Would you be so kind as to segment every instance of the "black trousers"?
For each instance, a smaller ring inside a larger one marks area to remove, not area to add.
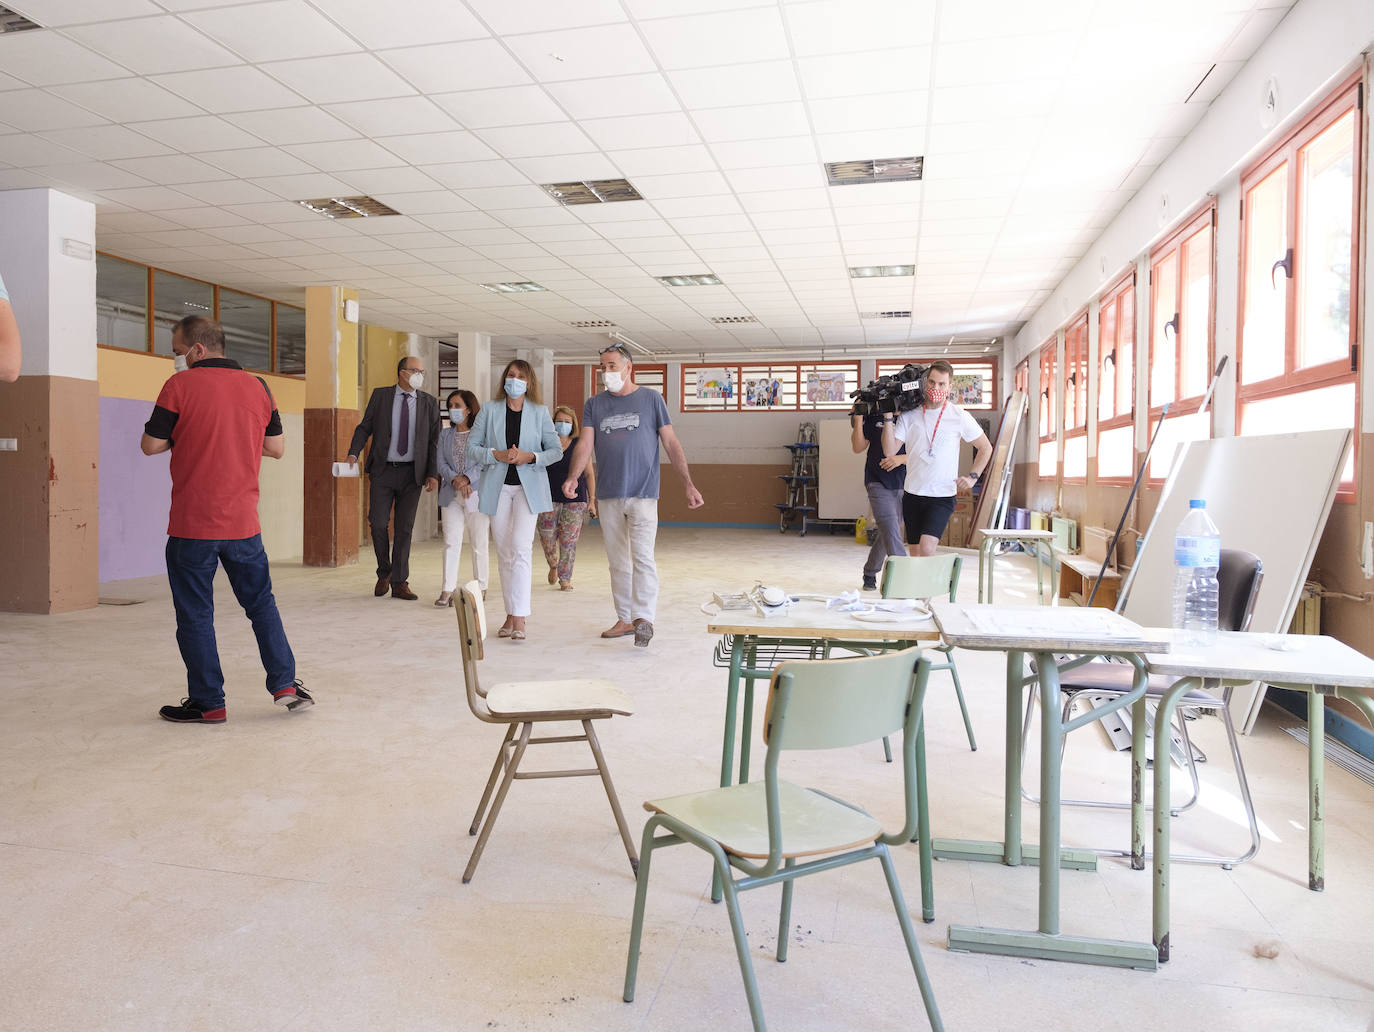
[[[370,476],[369,521],[376,559],[378,579],[387,579],[394,585],[408,581],[410,549],[414,522],[422,490],[415,480],[414,463],[388,464]],[[393,540],[388,539],[388,523],[394,510]]]

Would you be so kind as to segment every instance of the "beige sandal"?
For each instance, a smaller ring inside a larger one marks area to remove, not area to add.
[[[557,582],[557,572],[556,567],[550,566],[547,576],[548,584],[552,585]]]
[[[559,587],[561,591],[569,591],[573,590],[573,585],[571,581],[559,581]]]
[[[443,592],[433,603],[435,607],[442,608],[452,607],[453,603],[452,598],[452,593],[447,592]]]

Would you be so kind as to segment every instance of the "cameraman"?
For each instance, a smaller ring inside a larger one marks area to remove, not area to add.
[[[869,551],[863,568],[862,583],[863,590],[876,590],[878,576],[888,555],[903,555],[902,526],[903,482],[907,457],[904,445],[892,458],[885,456],[883,449],[882,419],[878,412],[870,410],[866,415],[850,412],[851,444],[855,455],[867,450],[864,474],[864,481],[875,526]]]
[[[930,365],[924,380],[924,406],[905,412],[894,419],[894,413],[883,413],[882,439],[885,456],[895,458],[901,441],[908,449],[903,505],[909,554],[916,556],[933,555],[955,507],[957,491],[971,490],[991,459],[993,447],[977,422],[967,412],[948,401],[953,371],[949,363],[940,359]],[[973,442],[976,451],[970,476],[958,476],[959,441]]]

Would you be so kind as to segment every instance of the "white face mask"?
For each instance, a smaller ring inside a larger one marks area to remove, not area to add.
[[[450,423],[455,426],[461,425],[465,422],[466,414],[465,409],[459,408],[451,408],[449,412]]]
[[[526,382],[517,378],[511,377],[504,380],[504,391],[509,398],[516,399],[522,397],[526,393],[527,387]]]
[[[622,372],[611,370],[604,370],[603,377],[607,390],[613,393],[619,392],[625,385],[625,377]]]
[[[181,372],[185,371],[190,367],[185,354],[178,354],[174,356],[174,372]]]
[[[420,390],[423,386],[423,371],[410,372],[408,381],[411,390],[416,391]]]
[[[570,435],[572,431],[572,423],[564,421],[556,421],[553,425],[557,435],[566,437]]]

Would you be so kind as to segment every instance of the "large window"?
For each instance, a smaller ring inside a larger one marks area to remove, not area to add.
[[[1133,271],[1100,297],[1099,330],[1097,441],[1097,481],[1130,480],[1134,470],[1134,426],[1135,275]]]
[[[681,412],[792,411],[848,411],[854,404],[849,394],[858,389],[859,362],[742,364],[720,363],[684,364],[681,368]]]
[[[666,364],[645,364],[633,363],[633,376],[635,385],[657,391],[667,399],[666,384],[666,378],[667,368]],[[600,366],[591,366],[594,388],[598,392],[605,389],[604,380]]]
[[[1156,482],[1166,477],[1177,449],[1183,443],[1210,437],[1210,414],[1198,412],[1209,381],[1213,343],[1214,224],[1215,208],[1211,203],[1158,245],[1150,255],[1151,315],[1150,321],[1149,428],[1152,435],[1166,404],[1171,406],[1151,455],[1149,477]]]
[[[201,315],[222,321],[226,336],[226,355],[250,370],[300,376],[305,374],[305,309],[218,286],[98,252],[97,257],[97,344],[102,347],[171,356],[171,335],[176,323],[188,315]]]
[[[1363,177],[1359,82],[1350,82],[1242,176],[1242,283],[1237,430],[1243,434],[1355,426],[1359,399],[1355,369],[1358,334],[1352,287],[1357,282],[1359,184]],[[1353,454],[1342,477],[1342,495],[1352,497],[1354,478]]]
[[[1041,479],[1052,479],[1058,476],[1058,425],[1055,408],[1056,399],[1058,395],[1056,354],[1058,345],[1057,334],[1041,347],[1039,361],[1039,433],[1038,474]]]
[[[1088,344],[1088,317],[1086,311],[1072,321],[1065,331],[1064,424],[1065,433],[1064,448],[1064,478],[1082,482],[1086,477],[1087,465],[1088,382],[1089,377]]]

